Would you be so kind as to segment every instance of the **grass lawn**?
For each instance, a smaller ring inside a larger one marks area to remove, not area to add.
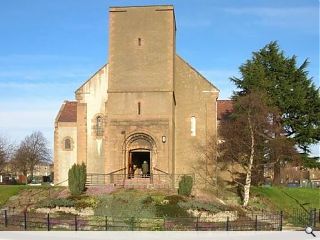
[[[293,209],[301,209],[301,203],[306,208],[315,208],[320,209],[320,189],[302,188],[273,187],[253,187],[252,190],[253,195],[257,197],[260,204],[264,204],[273,209],[274,210],[283,210],[288,212]]]
[[[27,188],[29,186],[21,185],[0,185],[0,206],[1,206],[7,202],[7,201],[10,197],[18,194],[20,190]]]

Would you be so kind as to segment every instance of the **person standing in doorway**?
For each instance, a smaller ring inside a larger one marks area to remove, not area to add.
[[[148,161],[144,161],[142,165],[142,177],[147,177],[147,174],[149,170],[149,166],[147,162]]]

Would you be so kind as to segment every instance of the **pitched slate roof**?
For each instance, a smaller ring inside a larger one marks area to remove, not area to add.
[[[228,115],[233,112],[233,101],[231,100],[217,100],[217,119],[220,120],[221,120]]]
[[[75,101],[65,101],[65,102],[62,107],[60,111],[60,115],[58,118],[58,122],[77,122],[77,102]]]

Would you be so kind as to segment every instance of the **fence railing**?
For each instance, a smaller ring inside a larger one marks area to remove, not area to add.
[[[68,214],[68,215],[43,214],[33,213],[26,213],[10,215],[5,210],[0,219],[0,230],[22,230],[29,231],[41,230],[48,231],[57,230],[80,231],[86,230],[95,231],[176,231],[244,231],[259,231],[263,230],[274,231],[282,231],[283,217],[282,212],[274,214],[257,214],[252,217],[244,216],[232,220],[228,217],[224,220],[214,221],[209,218],[198,217],[172,218],[167,217],[159,218],[145,218],[133,217],[125,218],[106,216],[81,216]]]
[[[314,228],[319,227],[320,227],[320,209],[313,208],[315,209],[292,209],[291,212],[287,213],[286,218],[288,222],[296,226],[309,226]]]

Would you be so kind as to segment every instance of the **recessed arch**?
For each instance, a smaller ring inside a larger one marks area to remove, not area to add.
[[[135,133],[131,133],[125,140],[123,145],[124,159],[124,165],[127,169],[128,176],[129,178],[133,176],[132,174],[134,166],[140,168],[143,162],[147,161],[148,167],[148,174],[151,174],[155,165],[157,161],[157,150],[156,143],[153,137],[147,133],[141,132],[137,132]]]

